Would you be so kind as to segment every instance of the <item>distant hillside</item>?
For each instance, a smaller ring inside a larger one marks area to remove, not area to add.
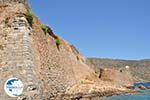
[[[122,69],[126,67],[124,66],[128,66],[130,67],[129,71],[130,70],[132,75],[137,78],[140,79],[147,81],[150,81],[150,59],[140,60],[125,60],[109,59],[93,58],[88,58],[87,61],[87,63],[91,66],[96,69],[99,68],[107,68]]]

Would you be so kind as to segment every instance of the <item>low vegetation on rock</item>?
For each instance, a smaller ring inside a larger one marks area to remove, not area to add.
[[[61,42],[60,38],[57,38],[56,41],[56,45],[59,51],[59,45],[60,47]]]
[[[31,27],[32,27],[33,23],[34,23],[34,19],[33,14],[29,9],[26,14],[26,17],[28,22]]]
[[[58,37],[56,40],[56,45],[60,45],[61,43],[61,41]]]
[[[41,27],[41,28],[45,34],[46,36],[47,32],[47,28],[46,25],[42,24]]]

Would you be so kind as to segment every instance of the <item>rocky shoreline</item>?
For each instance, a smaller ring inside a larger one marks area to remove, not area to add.
[[[131,91],[125,91],[115,90],[117,91],[112,91],[98,92],[89,93],[85,94],[81,93],[75,94],[58,94],[60,95],[55,98],[50,99],[52,100],[98,100],[102,97],[107,97],[115,95],[120,95],[124,93],[131,93]]]

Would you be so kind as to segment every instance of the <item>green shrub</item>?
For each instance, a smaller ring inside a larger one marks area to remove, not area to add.
[[[47,29],[46,25],[43,25],[42,23],[41,28],[45,34],[47,33]]]
[[[34,20],[32,12],[29,10],[28,10],[26,14],[26,17],[28,22],[31,27],[32,27],[32,26],[34,22]]]
[[[61,41],[57,36],[56,43],[57,49],[60,50],[60,47]]]
[[[61,41],[58,37],[56,40],[56,44],[58,47],[61,43]]]
[[[82,79],[81,82],[82,85],[84,83]]]

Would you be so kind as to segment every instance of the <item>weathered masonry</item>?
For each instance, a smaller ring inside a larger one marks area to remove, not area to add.
[[[29,25],[24,15],[20,16],[18,16],[14,17],[11,21],[11,26],[6,27],[5,23],[0,26],[0,29],[2,29],[1,34],[3,36],[1,41],[0,43],[1,47],[0,52],[0,63],[1,61],[0,73],[1,73],[3,77],[0,77],[0,100],[25,100],[27,99],[32,100],[32,95],[37,94],[39,89],[38,84],[39,82],[35,72],[33,68],[35,66],[34,62],[35,62],[34,54],[32,46],[32,30]],[[4,88],[4,84],[7,79],[11,78],[14,77],[18,78],[22,81],[24,85],[24,89],[23,93],[20,97],[16,98],[9,97],[4,91],[3,86]]]

